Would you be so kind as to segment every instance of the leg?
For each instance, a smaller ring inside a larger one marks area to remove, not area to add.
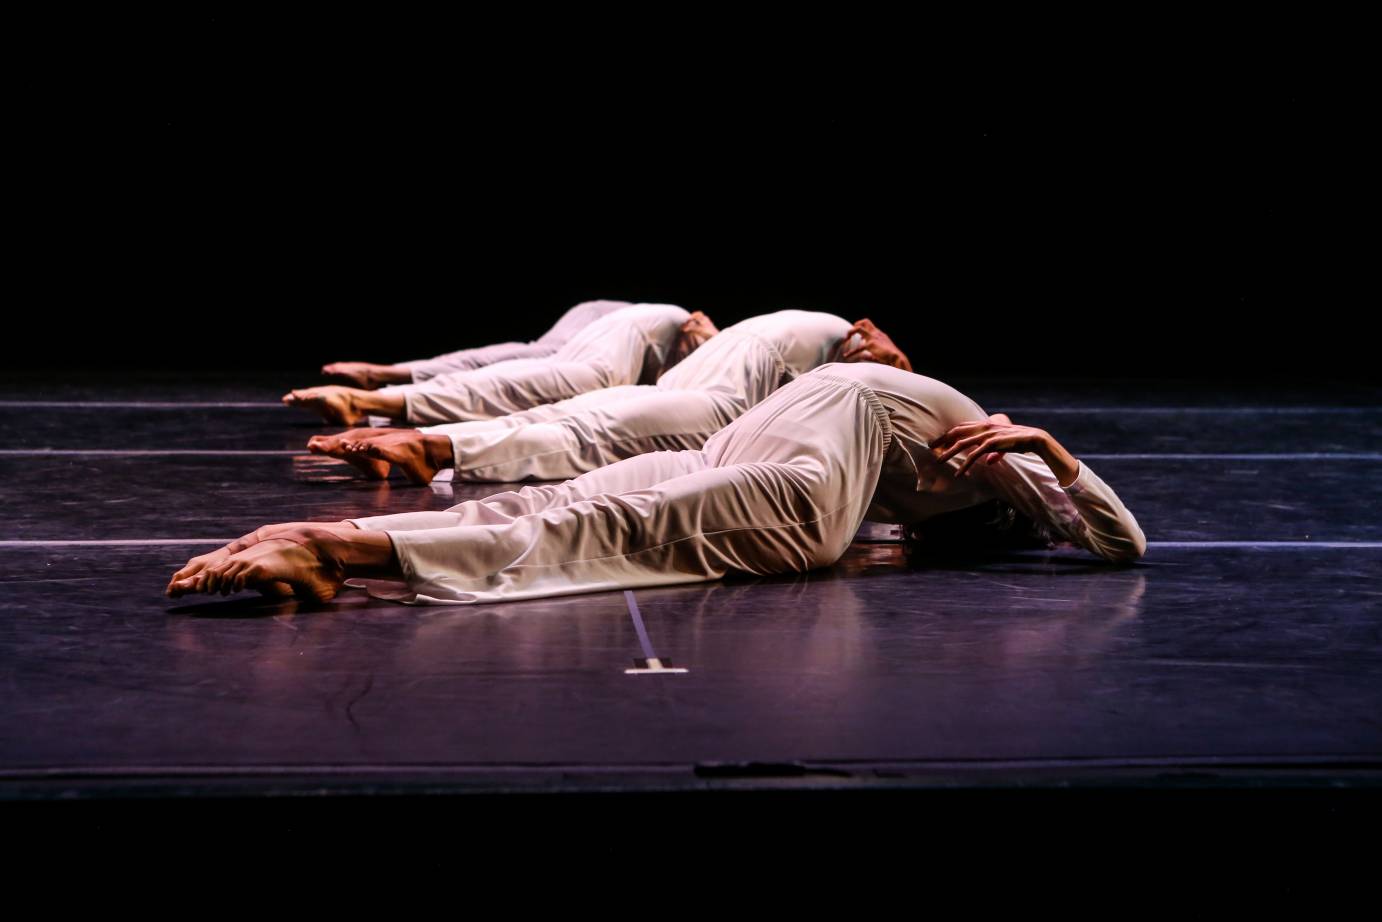
[[[385,365],[363,362],[335,362],[322,367],[321,372],[324,376],[342,378],[354,387],[367,390],[373,390],[388,384],[410,383],[413,379],[413,374],[407,367],[398,365]]]
[[[281,399],[284,404],[290,406],[298,406],[318,412],[326,422],[353,426],[365,421],[370,414],[374,414],[396,418],[401,416],[405,406],[405,399],[402,394],[388,391],[374,391],[331,385],[291,391]]]
[[[747,410],[744,400],[719,390],[678,390],[650,387],[638,395],[570,412],[551,421],[504,429],[470,429],[463,426],[451,427],[449,434],[457,480],[511,482],[530,479],[551,480],[571,478],[627,458],[653,451],[700,449],[711,436]]]
[[[398,367],[406,369],[409,375],[403,382],[422,382],[445,374],[473,370],[506,361],[517,359],[540,359],[549,357],[557,351],[558,345],[520,342],[515,341],[456,351],[430,359],[400,363]]]
[[[532,488],[464,504],[446,512],[357,520],[360,527],[388,530],[409,590],[404,600],[457,604],[483,602],[715,579],[732,570],[763,574],[798,571],[834,562],[848,545],[863,518],[878,478],[887,436],[886,414],[873,396],[851,382],[807,376],[788,385],[712,438],[703,452],[661,452],[622,461],[563,484]],[[649,476],[674,475],[648,484]]]
[[[542,421],[559,421],[580,415],[582,410],[615,404],[633,403],[636,398],[662,393],[657,387],[628,385],[597,390],[568,399],[497,418],[414,429],[353,430],[360,435],[352,439],[349,434],[335,438],[336,451],[324,451],[347,460],[375,480],[388,477],[390,465],[398,465],[412,483],[426,485],[443,469],[463,470],[456,461],[460,456],[454,444],[459,433],[474,438],[485,432],[489,438],[502,441],[525,427],[530,428]],[[554,464],[549,472],[530,475],[537,479],[564,479],[575,476],[597,465]],[[467,479],[513,482],[530,476],[524,473],[505,476],[497,473],[493,476],[475,476]],[[667,439],[662,448],[699,448],[699,441],[674,442]],[[639,452],[630,451],[609,460]],[[326,448],[328,436],[319,444]],[[710,431],[720,428],[715,424]]]
[[[658,391],[655,385],[618,385],[597,389],[547,404],[543,404],[490,419],[441,424],[421,427],[424,432],[449,435],[454,432],[470,433],[523,427],[539,423],[554,422],[580,412],[643,396]]]
[[[483,499],[466,501],[445,511],[409,513],[359,518],[350,521],[362,529],[395,531],[443,528],[459,526],[508,524],[522,516],[558,509],[595,496],[650,488],[664,481],[704,470],[708,466],[701,451],[664,451],[646,454],[605,467],[565,482],[526,486],[518,490],[494,494]]]
[[[626,382],[615,378],[607,363],[588,361],[561,361],[554,358],[545,360],[514,360],[471,371],[442,376],[420,384],[406,385],[391,390],[404,401],[404,412],[401,416],[414,423],[430,424],[490,419]]]
[[[862,521],[864,501],[831,508],[818,504],[812,485],[788,465],[764,463],[710,468],[639,491],[601,495],[545,512],[525,515],[506,525],[480,525],[390,532],[404,577],[417,600],[455,603],[484,602],[716,579],[731,571],[766,574],[807,570],[837,560]]]

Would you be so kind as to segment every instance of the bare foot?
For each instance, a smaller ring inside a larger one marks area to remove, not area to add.
[[[374,428],[363,427],[349,429],[337,434],[324,434],[311,437],[308,443],[309,450],[313,453],[337,456],[343,451],[343,443],[392,434],[399,430],[392,428]]]
[[[308,443],[309,452],[331,456],[347,461],[368,478],[378,480],[387,479],[390,471],[389,463],[362,454],[348,452],[344,445],[365,439],[389,435],[399,430],[389,428],[355,428],[337,435],[318,435],[311,438]]]
[[[313,523],[285,523],[263,526],[216,550],[193,557],[179,570],[173,574],[166,591],[171,596],[174,583],[187,580],[210,567],[221,564],[230,557],[262,541],[278,535],[299,533],[302,529],[313,527]],[[256,587],[267,595],[293,595],[292,587],[283,582],[275,585]]]
[[[340,452],[333,455],[347,462],[367,478],[373,480],[386,480],[389,476],[392,467],[388,461],[380,460],[363,453],[350,451],[343,448]]]
[[[387,384],[409,383],[413,380],[411,371],[405,368],[362,362],[337,362],[322,367],[322,375],[343,378],[351,382],[355,386],[362,389],[373,390]]]
[[[396,430],[386,435],[345,443],[347,450],[366,459],[374,459],[377,463],[397,464],[410,481],[416,484],[429,484],[440,469],[453,463],[450,439],[442,435],[427,435],[416,429]]]
[[[375,377],[375,370],[386,367],[364,362],[334,362],[322,367],[321,372],[323,376],[345,379],[353,386],[363,389],[372,390],[380,386],[381,382]]]
[[[228,594],[246,589],[255,589],[270,595],[282,594],[284,589],[302,599],[323,602],[333,598],[344,584],[344,569],[321,553],[314,542],[301,532],[301,536],[268,538],[182,579],[173,579],[166,592],[173,598],[192,592]]]
[[[332,385],[294,390],[282,398],[284,405],[297,406],[317,411],[327,422],[342,425],[354,425],[366,421],[367,415],[358,408],[350,388]]]

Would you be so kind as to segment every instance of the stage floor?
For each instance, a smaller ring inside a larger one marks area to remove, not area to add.
[[[858,541],[835,567],[794,577],[741,579],[624,593],[615,592],[486,606],[409,608],[350,591],[321,608],[254,597],[165,599],[166,580],[186,559],[269,522],[445,508],[501,486],[358,481],[346,465],[305,454],[306,438],[332,429],[275,402],[288,385],[313,383],[311,376],[145,376],[107,382],[13,376],[0,381],[5,528],[0,537],[0,649],[8,685],[0,722],[0,800],[37,800],[159,795],[850,788],[1376,786],[1382,772],[1382,388],[956,380],[987,409],[1051,431],[1116,489],[1144,528],[1150,548],[1138,565],[1118,569],[1073,549],[948,562],[911,559],[885,533]],[[683,672],[627,673],[651,654]]]

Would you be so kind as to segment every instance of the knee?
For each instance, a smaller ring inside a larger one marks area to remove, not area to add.
[[[833,565],[845,552],[859,526],[852,519],[852,507],[832,508],[835,496],[822,496],[806,489],[791,489],[781,498],[774,515],[764,515],[762,527],[750,530],[747,539],[755,545],[761,560],[773,562],[764,569],[772,572],[801,572]],[[779,524],[769,524],[776,519]]]
[[[744,567],[752,572],[765,573],[785,573],[802,572],[831,566],[841,558],[850,541],[827,531],[807,528],[785,530],[764,528],[746,537],[751,548],[745,550],[745,557],[753,562],[754,566]]]

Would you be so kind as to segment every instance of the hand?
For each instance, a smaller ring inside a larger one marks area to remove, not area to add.
[[[931,450],[938,453],[937,462],[944,463],[962,451],[968,451],[966,459],[956,471],[955,477],[968,476],[968,471],[975,463],[996,464],[1005,452],[1033,452],[1045,457],[1053,441],[1048,433],[1040,429],[1012,424],[1006,415],[996,414],[983,421],[963,423],[951,429],[939,438],[931,442]]]
[[[873,324],[871,320],[865,318],[856,322],[845,336],[845,344],[840,360],[845,362],[864,361],[878,362],[908,371],[913,369],[907,357],[895,344],[888,335]],[[858,342],[851,346],[848,341],[857,333],[859,338]]]
[[[689,319],[682,325],[681,332],[689,337],[698,346],[719,332],[707,314],[700,311],[696,311],[691,314]]]
[[[677,365],[707,341],[719,332],[706,314],[697,310],[691,314],[689,319],[682,324],[679,334],[663,367],[662,374]]]

